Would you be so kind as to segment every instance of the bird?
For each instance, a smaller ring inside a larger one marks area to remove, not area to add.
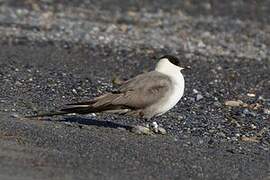
[[[85,114],[105,112],[110,113],[116,113],[150,120],[151,118],[160,116],[168,111],[176,105],[182,97],[184,93],[185,83],[184,78],[181,72],[184,68],[180,67],[180,62],[178,58],[172,55],[165,55],[160,57],[156,65],[154,70],[140,74],[126,81],[124,81],[116,91],[107,92],[102,95],[86,101],[67,104],[62,109],[53,112],[35,115],[31,116],[27,116],[28,118],[60,115],[73,114]]]

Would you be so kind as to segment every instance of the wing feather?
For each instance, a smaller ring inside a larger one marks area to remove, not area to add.
[[[156,102],[161,98],[165,96],[169,91],[170,86],[171,82],[170,78],[165,75],[155,71],[153,71],[140,75],[128,81],[120,87],[120,92],[119,96],[112,101],[112,104],[119,105],[125,105],[129,107],[136,108],[143,108],[155,103]]]

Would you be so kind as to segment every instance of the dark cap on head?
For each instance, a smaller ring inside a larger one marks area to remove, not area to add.
[[[180,64],[179,59],[177,57],[170,55],[165,55],[160,58],[161,59],[166,58],[167,59],[173,64],[177,66],[181,65]]]

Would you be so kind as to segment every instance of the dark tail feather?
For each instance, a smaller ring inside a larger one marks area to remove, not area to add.
[[[24,118],[28,118],[45,117],[49,117],[58,115],[62,115],[74,113],[79,114],[86,114],[91,113],[100,112],[108,108],[101,108],[103,107],[96,108],[90,107],[92,106],[82,105],[76,105],[72,107],[69,107],[62,109],[59,111],[46,113],[34,115],[32,116],[27,116]]]
[[[93,113],[98,111],[98,109],[90,107],[91,106],[82,105],[78,105],[78,106],[67,108],[61,109],[60,112],[65,112],[66,114],[73,113],[82,114]]]
[[[88,101],[75,103],[65,104],[69,106],[80,105],[90,105],[98,101],[96,100],[90,100],[92,101]]]
[[[74,113],[80,114],[84,114],[100,112],[110,110],[117,110],[121,109],[121,106],[117,105],[113,105],[110,103],[112,99],[114,99],[118,96],[114,94],[106,94],[102,96],[101,96],[90,101],[67,104],[67,107],[55,112],[49,113],[40,114],[31,116],[26,116],[26,118],[45,117],[49,117],[57,115],[62,115]]]
[[[63,112],[59,111],[61,112],[52,112],[39,114],[30,116],[25,116],[25,118],[32,118],[45,117],[49,117],[57,115],[62,115],[69,114],[67,112]]]

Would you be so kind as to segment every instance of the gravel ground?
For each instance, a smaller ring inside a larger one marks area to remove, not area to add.
[[[152,3],[145,1],[127,1],[121,0],[89,2],[85,0],[79,1],[21,0],[0,1],[0,123],[0,179],[151,179],[270,179],[270,61],[269,57],[270,33],[269,1],[234,1],[224,4],[217,1],[171,1],[159,0]],[[105,114],[81,116],[67,116],[37,120],[25,119],[21,116],[52,110],[66,103],[88,99],[104,92],[115,88],[112,82],[114,78],[126,79],[153,68],[157,57],[165,53],[173,54],[179,57],[183,66],[190,66],[191,70],[185,70],[186,89],[184,97],[178,105],[163,116],[154,119],[168,131],[166,135],[147,136],[134,134],[126,130],[131,125],[143,123],[141,119]]]

